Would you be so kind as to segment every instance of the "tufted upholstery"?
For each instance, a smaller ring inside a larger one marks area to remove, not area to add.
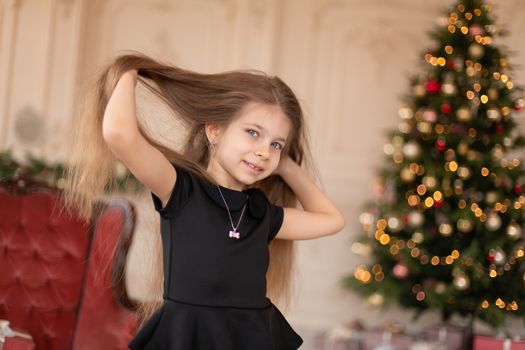
[[[23,329],[33,336],[38,350],[87,349],[127,349],[127,344],[136,329],[137,317],[129,308],[133,309],[134,305],[126,296],[124,284],[124,270],[126,253],[131,242],[134,220],[132,205],[127,202],[121,201],[97,204],[96,214],[93,224],[61,212],[59,191],[43,186],[23,187],[23,191],[12,184],[2,183],[0,187],[0,319],[8,319],[13,327]]]

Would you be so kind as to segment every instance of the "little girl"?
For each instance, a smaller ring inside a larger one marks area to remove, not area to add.
[[[113,182],[112,171],[116,158],[124,163],[137,179],[150,190],[155,210],[160,214],[164,277],[162,302],[158,308],[145,315],[142,326],[129,344],[130,349],[189,350],[288,350],[299,348],[303,341],[266,294],[269,289],[282,292],[289,281],[293,240],[305,240],[333,234],[341,230],[345,223],[343,215],[300,167],[308,149],[300,104],[290,88],[281,80],[258,71],[234,71],[216,74],[201,74],[160,62],[140,53],[120,55],[102,70],[82,115],[70,163],[66,198],[68,205],[73,206],[86,218],[91,218],[93,199]],[[189,129],[181,151],[175,151],[153,140],[138,123],[136,115],[135,88],[138,80],[163,101]],[[303,209],[295,208],[298,199]]]

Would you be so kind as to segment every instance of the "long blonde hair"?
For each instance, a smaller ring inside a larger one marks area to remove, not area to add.
[[[154,140],[139,122],[139,130],[148,142],[159,150],[171,162],[194,172],[213,182],[212,178],[205,172],[209,159],[209,153],[204,127],[209,121],[225,126],[237,115],[248,102],[259,102],[279,106],[292,123],[291,131],[281,156],[288,155],[312,176],[314,175],[302,110],[298,100],[290,88],[278,76],[269,76],[259,70],[241,70],[212,74],[201,74],[164,63],[138,52],[132,52],[118,56],[102,68],[86,96],[85,104],[76,127],[71,156],[68,160],[65,194],[65,202],[69,212],[73,209],[83,217],[89,220],[93,214],[93,202],[105,192],[116,187],[114,171],[117,160],[102,138],[102,120],[107,103],[121,75],[131,69],[137,69],[139,82],[163,102],[183,124],[188,132],[184,140],[182,150],[178,152]],[[267,275],[268,296],[288,309],[293,292],[294,262],[294,241],[275,239],[269,245],[270,263]],[[156,300],[138,302],[142,325],[162,303],[163,272],[161,240],[157,238],[152,256],[154,268],[153,277]],[[271,202],[280,206],[293,207],[297,206],[297,199],[293,192],[279,176],[271,176],[252,185],[263,190]]]

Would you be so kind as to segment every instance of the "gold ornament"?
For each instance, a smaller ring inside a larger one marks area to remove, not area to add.
[[[413,160],[420,156],[421,150],[419,144],[414,141],[408,141],[403,147],[403,153],[406,157],[408,159]]]
[[[457,171],[458,176],[463,180],[466,180],[470,178],[471,174],[471,172],[469,168],[465,167],[459,167]]]
[[[454,268],[452,272],[453,278],[453,283],[455,287],[459,290],[463,291],[469,288],[470,284],[470,281],[467,275],[460,269],[456,267],[457,268]]]
[[[465,233],[471,232],[473,228],[473,222],[469,219],[459,219],[456,224],[458,231]]]
[[[397,164],[401,164],[403,160],[403,156],[401,152],[400,151],[396,151],[392,157],[394,162]]]
[[[441,90],[442,91],[444,95],[451,96],[456,94],[457,90],[457,88],[455,84],[451,82],[447,82],[442,85]]]
[[[439,225],[439,229],[438,229],[440,234],[446,237],[450,236],[453,233],[453,229],[451,225],[447,223],[444,223]]]
[[[470,285],[470,281],[468,277],[464,274],[462,274],[455,277],[454,276],[453,283],[454,285],[458,290],[463,291],[468,289]]]
[[[522,230],[520,226],[514,221],[511,221],[511,222],[507,227],[506,233],[511,239],[516,240],[520,239],[522,235]]]
[[[408,220],[409,226],[411,226],[413,228],[421,226],[424,223],[425,219],[422,213],[416,210],[412,210],[408,215]]]
[[[403,105],[399,110],[398,112],[400,117],[403,119],[407,120],[412,119],[414,115],[414,111],[413,110],[410,106],[406,105]]]
[[[457,87],[454,83],[454,74],[450,73],[445,73],[444,77],[444,81],[441,87],[441,90],[444,95],[451,96],[455,95],[457,92]]]
[[[383,305],[385,300],[383,295],[379,293],[375,292],[368,297],[367,301],[369,305],[376,307]]]
[[[402,147],[404,143],[404,139],[400,136],[398,135],[396,135],[392,137],[392,143],[396,148],[400,148]]]
[[[403,226],[403,225],[400,219],[396,216],[390,216],[387,221],[389,230],[393,233],[396,233],[402,230]]]
[[[406,183],[409,183],[415,180],[415,174],[407,167],[406,167],[401,170],[400,175],[401,180]]]
[[[383,150],[386,155],[391,156],[393,155],[395,151],[395,147],[390,143],[388,143],[383,146]]]
[[[436,187],[437,181],[435,177],[433,176],[424,176],[422,180],[423,185],[425,186],[429,189],[433,189]]]
[[[424,236],[421,232],[417,231],[415,232],[414,232],[412,236],[412,240],[417,244],[419,244],[423,242],[424,240]]]
[[[417,123],[417,129],[420,133],[424,134],[428,134],[432,132],[433,128],[431,123],[423,121],[421,121]]]
[[[374,220],[375,218],[373,214],[369,212],[362,212],[359,216],[359,221],[362,225],[365,230],[368,230],[374,224]]]
[[[489,213],[485,226],[491,231],[495,231],[499,229],[501,226],[501,219],[499,215],[495,212],[493,211]]]
[[[509,147],[509,148],[513,146],[514,142],[512,138],[507,136],[506,135],[503,139],[503,142],[504,146]]]
[[[471,44],[469,48],[469,53],[472,58],[477,59],[481,58],[484,55],[485,51],[484,47],[481,45],[474,43],[475,44]]]
[[[492,107],[487,110],[487,118],[493,121],[499,121],[501,118],[501,114],[500,110],[494,107]]]
[[[498,199],[498,193],[494,191],[490,191],[485,194],[485,202],[486,200],[487,204],[491,204],[495,203]]]
[[[469,108],[465,107],[461,107],[457,110],[456,115],[459,121],[466,122],[470,121],[471,119],[471,112]]]

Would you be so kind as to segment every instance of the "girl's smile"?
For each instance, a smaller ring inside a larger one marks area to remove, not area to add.
[[[246,161],[243,161],[249,168],[252,171],[257,174],[263,171],[264,170],[260,167],[258,167],[251,163]]]

